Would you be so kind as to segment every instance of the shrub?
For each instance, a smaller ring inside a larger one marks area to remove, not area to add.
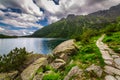
[[[5,54],[2,56],[0,56],[0,72],[8,72],[14,70],[19,70],[20,66],[22,65],[25,60],[27,55],[28,55],[28,51],[27,53],[25,48],[19,48],[21,49],[16,48],[12,50],[9,54],[5,55]]]

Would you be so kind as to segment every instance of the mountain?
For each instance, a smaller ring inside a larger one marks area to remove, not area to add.
[[[120,3],[119,5],[111,7],[111,8],[107,10],[103,10],[96,12],[83,16],[84,15],[76,16],[73,14],[68,15],[66,19],[64,18],[57,22],[51,24],[42,28],[43,29],[37,30],[33,35],[32,33],[32,37],[53,37],[68,38],[73,38],[80,35],[86,28],[99,29],[103,28],[103,26],[104,28],[106,24],[113,23],[117,20],[115,19],[120,16]]]

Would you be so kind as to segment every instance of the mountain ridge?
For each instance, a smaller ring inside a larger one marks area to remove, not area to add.
[[[111,7],[110,9],[106,10],[102,10],[86,15],[75,16],[74,14],[71,14],[66,17],[68,18],[64,18],[56,22],[42,28],[43,29],[38,30],[32,34],[32,37],[55,37],[59,38],[57,37],[64,38],[73,38],[80,35],[84,30],[84,29],[88,28],[99,29],[105,27],[106,24],[110,23],[114,23],[116,20],[116,18],[120,16],[120,3],[119,5]]]

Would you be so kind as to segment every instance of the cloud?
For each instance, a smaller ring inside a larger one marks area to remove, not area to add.
[[[23,13],[32,14],[32,15],[41,16],[43,15],[42,10],[41,12],[39,8],[35,3],[34,5],[33,0],[28,0],[30,1],[26,0],[0,0],[0,5],[1,3],[0,8],[16,8],[21,9]]]
[[[16,27],[17,28],[23,28],[19,30],[5,30],[12,34],[14,33],[19,34],[17,33],[24,35],[29,33],[29,34],[33,32],[33,29],[32,31],[27,28],[32,28],[33,26],[37,28],[42,28],[42,25],[40,25],[40,20],[41,21],[48,21],[44,23],[46,23],[47,26],[48,22],[50,24],[59,20],[64,17],[67,17],[68,14],[83,15],[84,15],[95,12],[99,10],[109,9],[112,6],[114,6],[120,3],[120,0],[68,0],[70,1],[66,0],[0,0],[0,9],[4,9],[2,10],[0,10],[0,22],[4,23],[5,24],[9,24]],[[18,11],[18,12],[11,9],[19,9],[21,12]],[[5,33],[7,33],[6,31]],[[42,23],[44,22],[41,22]]]
[[[39,6],[41,8],[43,8],[45,10],[44,15],[48,17],[48,19],[49,23],[54,22],[64,17],[65,17],[69,14],[81,15],[85,15],[90,13],[95,12],[99,10],[102,10],[110,8],[112,6],[116,5],[120,3],[120,0],[68,0],[70,1],[66,0],[59,0],[59,5],[54,4],[54,1],[50,0],[35,0],[35,1],[38,7]],[[53,19],[54,16],[54,21]]]
[[[0,31],[4,31],[5,29],[0,27]]]

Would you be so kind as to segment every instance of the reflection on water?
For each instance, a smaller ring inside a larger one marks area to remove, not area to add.
[[[35,53],[40,53],[44,54],[51,53],[51,52],[53,49],[54,48],[59,44],[64,41],[65,41],[65,39],[61,39],[49,38],[13,38],[9,39],[0,39],[0,54],[7,54],[13,49],[16,47],[21,48],[25,47],[27,51],[31,52],[32,51]]]

